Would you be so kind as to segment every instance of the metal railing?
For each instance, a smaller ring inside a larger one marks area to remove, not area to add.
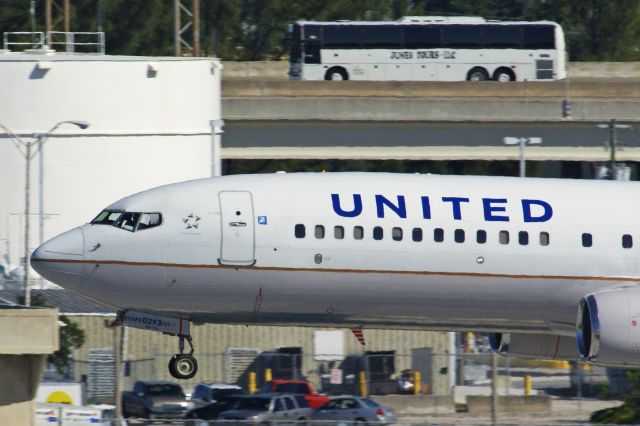
[[[67,32],[51,31],[46,33],[42,32],[7,32],[3,33],[3,48],[10,51],[18,51],[28,49],[39,49],[60,47],[64,52],[69,53],[105,54],[105,37],[104,32]]]

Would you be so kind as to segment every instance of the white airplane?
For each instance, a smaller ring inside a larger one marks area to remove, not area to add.
[[[175,378],[190,378],[198,371],[189,329],[190,322],[378,328],[490,332],[493,348],[501,353],[539,358],[582,359],[608,366],[640,366],[640,280],[638,263],[640,183],[624,182],[375,173],[278,173],[266,175],[235,175],[172,184],[129,196],[107,207],[93,221],[51,239],[38,248],[31,257],[32,266],[46,279],[118,309],[122,324],[161,331],[179,336],[179,353],[172,357],[168,368]],[[192,349],[184,354],[185,339]]]

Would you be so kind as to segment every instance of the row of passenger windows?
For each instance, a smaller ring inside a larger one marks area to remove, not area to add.
[[[395,241],[402,241],[405,237],[403,228],[397,227],[392,227],[390,233],[391,239]],[[457,243],[464,243],[467,237],[464,229],[455,229],[453,233],[453,240]],[[413,228],[411,231],[411,239],[416,242],[424,241],[424,233],[422,228]],[[375,225],[372,229],[372,236],[374,240],[383,240],[385,232],[383,227]],[[445,242],[445,231],[441,228],[435,228],[433,231],[433,241],[438,242]],[[326,233],[324,225],[314,225],[313,232],[315,238],[321,239],[325,238]],[[529,245],[529,233],[526,231],[519,231],[516,236],[520,245]],[[360,226],[353,226],[353,239],[358,240],[364,239],[365,234],[364,227]],[[498,234],[498,241],[502,244],[510,244],[510,232],[506,230],[501,230]],[[342,226],[333,226],[333,237],[336,239],[345,239],[345,228]],[[480,244],[487,243],[487,232],[484,230],[477,230],[475,234],[475,241]],[[306,238],[306,227],[302,224],[296,224],[294,231],[296,238]],[[550,241],[548,232],[540,232],[539,237],[539,245],[548,246]]]
[[[294,41],[305,40],[307,44],[320,43],[324,49],[422,49],[445,48],[515,48],[536,49],[555,49],[554,25],[483,24],[463,25],[459,24],[445,25],[440,24],[434,25],[423,24],[417,25],[355,25],[351,24],[323,25],[308,24],[303,26],[303,34],[294,30]]]
[[[397,227],[392,227],[390,233],[391,239],[395,241],[401,241],[405,238],[403,228]],[[455,229],[453,233],[453,240],[457,243],[464,243],[467,238],[465,230],[461,229]],[[507,245],[511,242],[510,232],[506,230],[502,230],[498,232],[498,243]],[[528,245],[530,241],[529,231],[519,231],[517,234],[517,242],[521,245]],[[413,228],[411,231],[411,239],[416,242],[424,241],[424,234],[422,228]],[[438,242],[445,242],[445,232],[443,228],[433,228],[433,241]],[[372,229],[372,236],[374,240],[383,240],[385,231],[382,226],[374,226]],[[352,231],[353,239],[358,240],[364,239],[365,234],[364,227],[360,226],[354,226]],[[313,235],[318,239],[324,239],[326,234],[325,226],[321,225],[315,225],[313,229]],[[306,228],[304,224],[296,224],[294,230],[295,238],[306,238]],[[336,239],[345,239],[345,227],[337,225],[333,227],[333,237]],[[484,230],[477,230],[475,234],[475,241],[479,244],[485,244],[487,241],[487,232]],[[591,233],[583,233],[581,237],[583,247],[593,247],[593,238]],[[628,234],[623,234],[621,244],[623,248],[627,249],[633,247],[633,240],[632,236]],[[541,246],[548,246],[550,242],[549,232],[539,232],[538,241]]]

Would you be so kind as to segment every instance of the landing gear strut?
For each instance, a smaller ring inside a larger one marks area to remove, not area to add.
[[[180,353],[172,356],[169,362],[168,367],[171,376],[177,379],[190,379],[197,373],[198,367],[197,361],[195,357],[193,357],[194,348],[192,343],[192,339],[190,335],[185,335],[179,334],[179,349]],[[190,352],[187,354],[184,353],[184,341],[186,340],[190,348]]]
[[[199,367],[193,354],[194,350],[192,339],[190,332],[190,322],[185,319],[155,315],[137,311],[128,310],[118,311],[116,322],[125,326],[155,331],[174,336],[178,336],[179,340],[179,353],[171,357],[168,366],[171,376],[177,379],[189,379],[195,376]],[[191,349],[188,354],[184,354],[184,345],[185,339]]]

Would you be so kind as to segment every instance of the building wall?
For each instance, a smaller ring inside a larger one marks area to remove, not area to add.
[[[256,349],[258,353],[275,351],[278,347],[302,347],[302,373],[318,387],[320,380],[320,364],[314,358],[314,328],[299,327],[226,325],[207,324],[191,327],[199,370],[195,378],[180,382],[188,392],[198,382],[227,382],[228,352],[230,348],[241,348]],[[448,354],[450,333],[440,332],[387,330],[363,330],[367,346],[362,346],[348,329],[343,329],[344,355],[361,355],[366,351],[377,351],[396,350],[395,371],[411,368],[411,350],[417,348],[431,348],[434,355],[431,380],[433,384],[431,391],[435,394],[449,394],[450,358]],[[130,328],[125,328],[123,350],[123,359],[131,363],[131,376],[124,378],[123,389],[129,389],[135,380],[154,379],[173,380],[167,370],[168,359],[178,350],[178,338],[155,332]],[[87,373],[86,361],[91,348],[113,348],[114,331],[104,326],[105,317],[95,316],[74,316],[74,320],[85,330],[87,339],[83,347],[74,353],[76,379],[80,380],[82,375]],[[260,383],[265,371],[256,371]],[[439,373],[443,367],[447,369],[444,373]]]
[[[0,123],[28,143],[35,140],[34,133],[45,133],[57,123],[67,120],[82,120],[90,123],[89,128],[82,130],[74,125],[64,124],[51,133],[43,148],[43,156],[34,154],[31,163],[31,235],[28,248],[35,248],[39,242],[39,161],[43,158],[44,240],[92,219],[105,206],[127,195],[167,183],[211,176],[211,120],[220,120],[220,64],[216,59],[200,58],[154,58],[55,54],[51,55],[34,55],[15,53],[0,55]],[[0,260],[9,254],[9,264],[16,268],[24,250],[25,156],[14,145],[14,139],[0,127],[0,241]]]

